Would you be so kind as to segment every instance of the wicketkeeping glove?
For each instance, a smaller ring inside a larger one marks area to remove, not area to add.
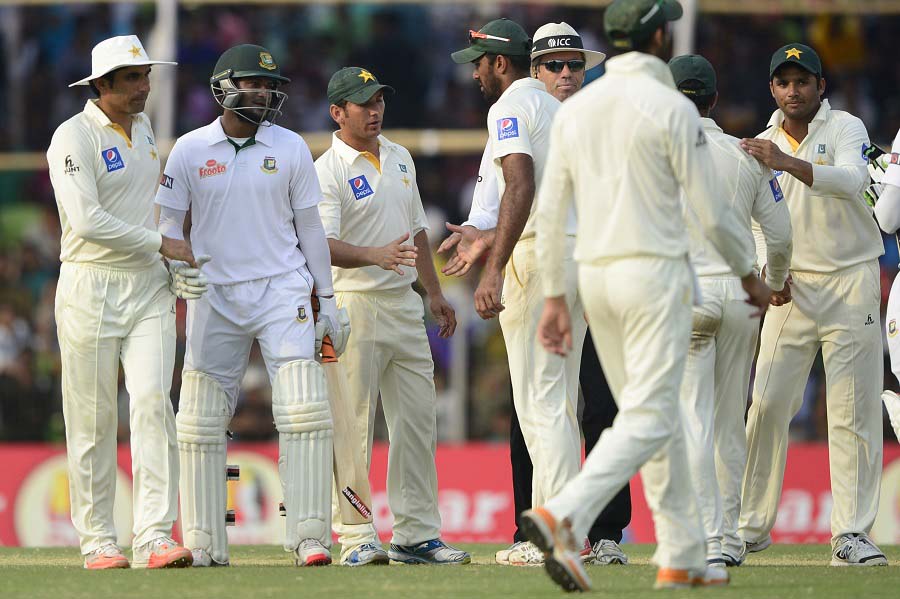
[[[317,354],[321,351],[322,341],[325,336],[330,336],[336,355],[339,356],[344,352],[350,332],[349,318],[345,309],[337,310],[335,297],[327,298],[319,297],[319,306],[318,319],[315,326],[315,350]]]
[[[171,261],[169,264],[170,277],[169,284],[170,291],[179,298],[187,300],[200,298],[207,290],[208,280],[201,271],[201,267],[206,263],[210,261],[211,257],[207,255],[201,255],[196,260],[197,264],[197,268],[190,267],[185,261]]]

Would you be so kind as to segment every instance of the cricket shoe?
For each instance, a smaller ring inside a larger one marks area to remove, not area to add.
[[[501,565],[526,566],[539,566],[544,564],[544,555],[534,544],[528,541],[520,541],[515,543],[507,549],[496,552],[495,557],[495,561]]]
[[[594,543],[592,548],[593,560],[586,563],[597,565],[628,565],[628,559],[620,547],[615,541],[604,539]]]
[[[696,587],[711,587],[728,585],[730,581],[730,576],[724,567],[709,567],[699,570],[659,568],[654,589],[680,589]]]
[[[301,541],[297,548],[294,550],[295,560],[295,564],[302,567],[311,566],[326,566],[331,564],[332,560],[330,552],[318,539],[308,538]]]
[[[118,546],[113,543],[108,543],[85,555],[84,562],[84,569],[95,570],[130,568],[129,561]]]
[[[760,541],[751,542],[745,541],[743,545],[741,554],[739,557],[740,563],[744,562],[748,554],[760,552],[768,548],[772,545],[772,540],[771,535],[768,535]]]
[[[544,508],[539,507],[522,513],[520,519],[522,533],[543,552],[545,557],[545,569],[552,580],[566,591],[590,591],[592,585],[583,564],[582,559],[568,520],[558,523],[553,515]]]
[[[193,559],[192,567],[226,567],[230,565],[229,561],[223,562],[219,562],[213,559],[208,551],[204,549],[192,549],[191,551]]]
[[[472,561],[469,553],[449,546],[439,539],[434,539],[414,545],[405,545],[391,544],[388,555],[391,560],[409,564],[435,564],[439,565],[468,564]]]
[[[744,560],[743,554],[740,554],[736,557],[731,555],[723,551],[722,558],[726,567],[737,567],[741,566]]]
[[[384,565],[389,564],[390,560],[387,553],[379,544],[373,543],[364,543],[352,549],[341,561],[341,565],[353,567],[368,565]]]
[[[832,566],[884,566],[888,565],[886,557],[874,543],[864,534],[845,534],[833,542]]]
[[[168,537],[158,537],[133,549],[133,567],[150,569],[190,567],[194,561],[191,550],[179,545],[172,539]]]

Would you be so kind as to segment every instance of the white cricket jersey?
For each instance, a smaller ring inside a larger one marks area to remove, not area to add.
[[[565,272],[558,266],[563,263],[565,233],[573,195],[578,216],[575,258],[581,264],[600,264],[612,260],[634,256],[687,257],[688,240],[681,208],[680,187],[684,189],[708,236],[738,277],[753,271],[754,254],[737,218],[721,200],[717,176],[706,166],[712,162],[710,145],[700,123],[697,108],[676,89],[668,65],[650,54],[631,52],[607,60],[605,75],[567,100],[557,112],[553,122],[549,155],[538,197],[538,256],[546,297],[561,296],[565,291]]]
[[[867,161],[862,152],[870,143],[864,124],[860,119],[843,111],[831,110],[828,100],[823,100],[821,107],[809,125],[807,136],[798,144],[781,127],[785,117],[781,110],[776,110],[769,121],[769,127],[756,137],[773,141],[786,154],[811,163],[813,171],[813,185],[809,187],[788,173],[776,172],[790,212],[794,237],[792,270],[825,273],[835,271],[877,258],[883,253],[883,243],[871,209],[864,200],[863,193],[868,182]]]
[[[765,238],[768,258],[764,255],[757,258],[762,262],[768,263],[767,280],[772,288],[778,290],[782,288],[787,277],[791,254],[791,236],[790,217],[782,191],[773,172],[740,148],[740,140],[727,134],[711,118],[701,118],[700,122],[709,141],[712,160],[706,165],[713,170],[720,183],[721,201],[725,202],[728,208],[737,215],[743,226],[740,232],[746,239],[748,243],[755,244],[755,231]],[[707,239],[692,205],[684,201],[685,221],[688,227],[690,258],[697,275],[715,277],[736,276],[718,252]]]
[[[489,137],[486,144],[479,168],[477,180],[473,192],[473,198],[468,218],[462,225],[472,226],[482,231],[495,228],[498,220],[500,200],[499,187],[493,163],[493,156]]]
[[[387,245],[408,232],[409,238],[404,244],[413,245],[415,235],[428,227],[416,180],[415,166],[409,152],[403,147],[379,135],[379,155],[377,159],[369,153],[355,150],[341,140],[335,131],[331,146],[315,163],[322,191],[322,201],[318,206],[327,237],[356,246],[375,247]],[[357,268],[332,267],[335,292],[389,290],[411,285],[417,278],[417,268],[402,266],[403,275],[373,265]]]
[[[533,160],[536,192],[529,216],[520,239],[526,239],[535,235],[535,217],[538,201],[537,193],[542,181],[550,149],[550,134],[553,118],[562,103],[547,92],[545,84],[535,78],[527,77],[513,82],[490,108],[487,119],[495,176],[498,183],[498,212],[506,186],[500,160],[507,155],[519,153],[531,156]],[[577,227],[574,208],[569,210],[565,233],[574,236]]]
[[[298,134],[276,125],[259,127],[255,135],[239,150],[227,137],[217,117],[211,124],[188,133],[178,139],[170,155],[158,188],[156,204],[178,210],[191,210],[191,242],[195,256],[207,254],[213,258],[203,269],[211,284],[230,284],[274,276],[301,268],[307,261],[298,246],[293,211],[316,206],[322,198],[310,150]]]
[[[153,196],[159,179],[160,163],[154,136],[148,117],[142,113],[132,115],[131,139],[119,125],[112,122],[93,100],[87,102],[83,111],[61,124],[54,133],[47,155],[50,178],[54,189],[61,222],[61,262],[102,264],[124,269],[143,269],[158,261],[162,238],[155,228],[153,212]]]
[[[889,163],[881,182],[884,184],[889,184],[900,188],[900,132],[899,130],[892,144],[890,159],[888,159]]]

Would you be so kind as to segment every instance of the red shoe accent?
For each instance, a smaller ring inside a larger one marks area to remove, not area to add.
[[[148,569],[173,568],[179,568],[192,566],[193,561],[193,557],[190,549],[176,545],[169,547],[165,550],[159,553],[151,553],[147,566]]]

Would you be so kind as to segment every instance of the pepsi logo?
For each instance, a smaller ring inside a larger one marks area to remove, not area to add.
[[[360,178],[358,178],[353,181],[353,184],[356,189],[361,189],[364,185],[364,181]]]
[[[113,160],[117,157],[116,156],[115,152],[111,149],[110,149],[106,151],[106,156],[107,160]]]
[[[508,118],[506,118],[501,121],[501,130],[503,131],[507,131],[513,128],[513,120]]]

